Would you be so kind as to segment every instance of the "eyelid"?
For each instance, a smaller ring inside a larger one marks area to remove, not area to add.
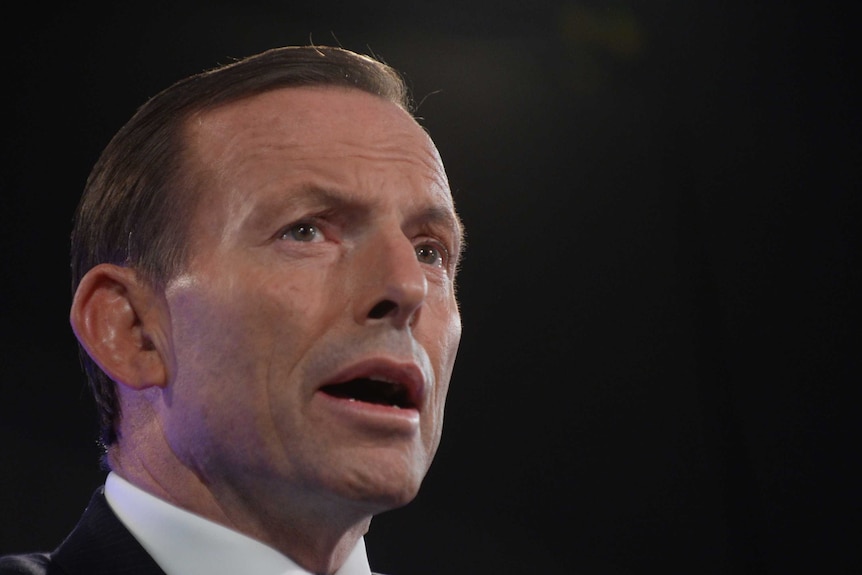
[[[317,214],[308,214],[297,217],[285,225],[281,226],[275,233],[273,237],[277,240],[281,239],[295,227],[301,225],[307,225],[312,226],[318,230],[318,232],[322,234],[324,238],[328,238],[331,234],[329,228],[329,224],[326,218],[326,213],[319,213]]]
[[[440,264],[436,267],[450,271],[452,270],[452,260],[451,251],[445,241],[444,241],[433,236],[423,235],[416,239],[414,243],[416,247],[427,244],[433,246],[439,253],[441,260]]]

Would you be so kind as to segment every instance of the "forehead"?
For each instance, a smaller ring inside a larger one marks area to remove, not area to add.
[[[338,87],[290,87],[270,91],[195,114],[187,122],[186,136],[194,159],[203,167],[224,169],[228,166],[235,170],[256,163],[255,170],[270,162],[282,162],[287,159],[308,160],[344,156],[413,164],[414,171],[423,169],[448,191],[448,183],[438,151],[426,133],[406,111],[392,102],[357,89]]]
[[[263,203],[289,201],[293,192],[301,186],[323,188],[362,199],[383,201],[389,199],[427,210],[430,203],[454,213],[447,177],[436,148],[426,133],[406,111],[390,101],[356,89],[337,87],[291,87],[270,91],[198,113],[188,120],[186,132],[190,150],[189,166],[199,189],[198,216],[217,217],[216,212],[238,224],[246,212]],[[222,219],[220,227],[232,225]]]
[[[375,145],[396,150],[406,145],[412,149],[423,149],[432,156],[429,160],[436,162],[440,161],[433,143],[424,131],[406,111],[392,102],[357,89],[332,86],[308,86],[276,89],[242,99],[195,114],[188,123],[188,132],[192,145],[198,152],[218,156],[228,151],[226,147],[242,138],[244,146],[275,145],[275,138],[281,146],[297,145],[303,148],[340,144]],[[273,140],[269,144],[264,139]]]

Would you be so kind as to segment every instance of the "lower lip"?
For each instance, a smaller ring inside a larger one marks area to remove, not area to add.
[[[419,431],[420,416],[418,410],[414,408],[399,408],[385,405],[369,403],[348,399],[335,397],[319,391],[315,397],[323,408],[333,413],[341,421],[355,427],[378,431],[386,431],[390,433],[409,434],[411,435]]]

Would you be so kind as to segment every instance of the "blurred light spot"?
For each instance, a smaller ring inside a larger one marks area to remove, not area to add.
[[[630,8],[619,3],[602,9],[586,6],[580,3],[569,3],[562,7],[559,24],[564,41],[579,49],[588,49],[606,53],[623,60],[633,60],[643,52],[645,43],[642,29]]]

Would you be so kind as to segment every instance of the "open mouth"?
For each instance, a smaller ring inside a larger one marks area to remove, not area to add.
[[[367,378],[357,378],[344,382],[325,386],[320,390],[333,397],[405,409],[417,407],[410,397],[407,387],[401,384]]]

